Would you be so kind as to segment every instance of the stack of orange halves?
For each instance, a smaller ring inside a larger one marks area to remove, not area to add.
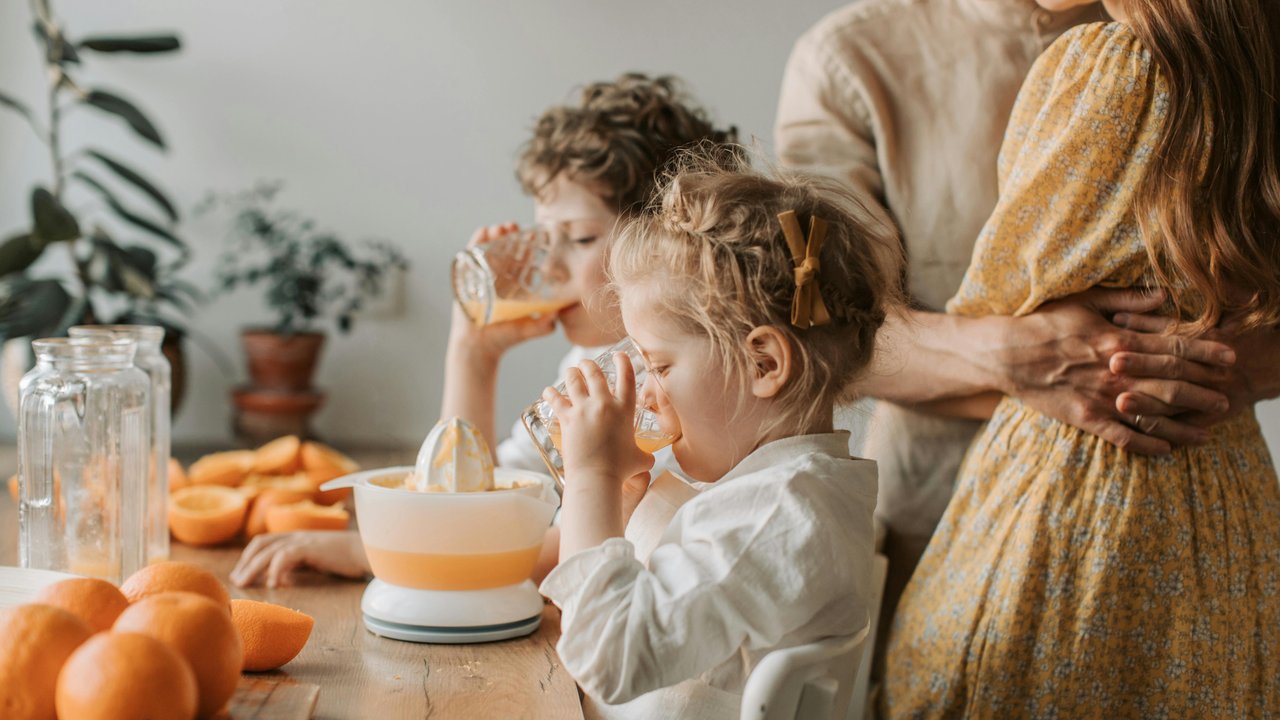
[[[190,563],[164,562],[148,566],[127,579],[119,589],[107,581],[85,578],[64,580],[44,588],[30,604],[0,610],[0,715],[4,720],[186,720],[217,717],[234,694],[242,670],[271,670],[292,660],[306,644],[315,621],[309,615],[268,603],[230,598],[227,588],[211,573]]]
[[[192,545],[216,545],[232,540],[243,534],[249,538],[264,532],[283,532],[307,529],[345,529],[350,515],[338,503],[350,493],[349,489],[321,493],[319,486],[329,480],[357,471],[359,467],[350,458],[327,446],[313,442],[301,442],[297,436],[285,436],[272,441],[256,450],[238,450],[214,453],[200,458],[185,471],[174,461],[169,470],[171,491],[169,517],[170,530],[175,540]]]

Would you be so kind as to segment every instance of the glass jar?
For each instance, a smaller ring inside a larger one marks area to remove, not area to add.
[[[170,552],[170,535],[168,525],[168,509],[169,487],[168,468],[171,451],[171,366],[161,350],[166,330],[158,326],[134,325],[93,325],[71,327],[68,332],[71,337],[101,337],[133,339],[137,346],[133,364],[146,374],[150,382],[150,398],[151,438],[146,495],[146,560],[147,564],[168,560]]]
[[[130,339],[62,338],[32,341],[38,364],[21,381],[18,426],[19,472],[19,556],[22,567],[56,570],[95,577],[118,583],[145,564],[146,475],[150,440],[149,380],[133,363],[137,343]]]

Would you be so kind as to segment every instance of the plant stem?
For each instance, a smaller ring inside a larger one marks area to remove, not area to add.
[[[48,50],[52,44],[61,41],[61,31],[54,22],[49,0],[32,0],[32,9],[37,21],[45,29],[46,45],[45,60],[49,86],[48,93],[49,115],[48,143],[53,173],[53,185],[52,194],[61,204],[65,187],[65,165],[61,154],[60,131],[61,109],[58,102],[58,94],[62,79],[62,68],[55,62],[51,61],[52,53]],[[73,271],[74,276],[79,283],[83,294],[87,297],[89,284],[75,252],[75,239],[64,243]]]

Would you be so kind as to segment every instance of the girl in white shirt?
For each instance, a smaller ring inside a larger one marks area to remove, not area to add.
[[[566,374],[566,395],[549,388],[543,394],[561,420],[566,477],[561,524],[560,562],[540,588],[563,612],[559,656],[584,690],[588,714],[603,717],[737,717],[745,678],[763,655],[775,649],[857,632],[867,623],[876,482],[875,464],[848,454],[848,434],[833,432],[833,403],[870,360],[875,339],[896,286],[891,267],[896,238],[852,197],[830,181],[792,176],[775,179],[693,163],[667,184],[656,207],[620,229],[610,251],[610,270],[626,330],[645,355],[651,373],[639,400],[656,409],[666,430],[680,433],[673,452],[686,475],[714,484],[680,507],[648,561],[641,564],[624,535],[622,485],[653,462],[631,439],[636,397],[631,365],[619,354],[619,379],[612,390],[595,363],[583,363]]]
[[[661,172],[682,148],[701,143],[735,154],[736,131],[716,129],[705,112],[684,93],[678,80],[669,76],[653,78],[629,72],[612,81],[585,85],[578,103],[550,107],[541,114],[519,158],[516,173],[525,191],[533,198],[535,222],[551,229],[569,248],[563,253],[576,302],[555,314],[476,327],[455,303],[446,355],[441,418],[462,417],[481,430],[499,465],[541,471],[547,468],[518,419],[509,438],[497,442],[495,412],[499,362],[510,349],[526,341],[552,333],[558,323],[572,346],[561,365],[561,371],[581,360],[593,358],[624,335],[617,307],[604,299],[606,242],[618,221],[639,211],[651,196]],[[291,570],[302,565],[344,576],[361,577],[371,572],[356,533],[297,533],[257,536],[246,549],[230,578],[242,587],[263,580],[271,587],[288,581]],[[518,230],[516,223],[478,228],[470,243],[486,243]],[[539,580],[555,561],[558,534],[551,529],[535,577]],[[670,464],[669,453],[658,457],[661,463]]]

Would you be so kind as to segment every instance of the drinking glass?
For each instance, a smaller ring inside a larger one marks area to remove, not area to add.
[[[641,400],[642,391],[649,374],[647,362],[637,345],[629,336],[593,360],[601,368],[611,388],[616,382],[617,372],[614,362],[614,354],[621,352],[628,356],[634,369],[637,403],[634,422],[635,442],[640,449],[651,454],[671,444],[676,438],[676,434],[663,429],[656,413],[644,406]],[[562,490],[564,469],[561,451],[561,430],[552,408],[546,401],[539,399],[522,413],[522,420],[558,487]],[[554,387],[561,395],[566,392],[566,382],[562,381]]]
[[[18,426],[19,472],[19,558],[21,566],[67,572],[101,578],[116,583],[142,567],[146,559],[146,477],[150,443],[149,380],[133,363],[137,343],[131,339],[97,338],[59,338],[32,341],[38,364],[21,381]]]
[[[67,333],[72,337],[97,337],[133,339],[138,344],[133,364],[146,374],[150,383],[151,440],[146,497],[147,519],[146,528],[147,564],[168,560],[170,551],[170,536],[167,517],[169,493],[168,462],[170,456],[171,388],[171,366],[162,351],[165,329],[159,326],[133,325],[89,325],[71,327]]]
[[[567,243],[561,235],[540,225],[505,235],[489,242],[470,247],[454,256],[451,272],[454,295],[467,316],[478,326],[538,315],[554,313],[576,302],[568,282],[569,274],[563,257]]]

